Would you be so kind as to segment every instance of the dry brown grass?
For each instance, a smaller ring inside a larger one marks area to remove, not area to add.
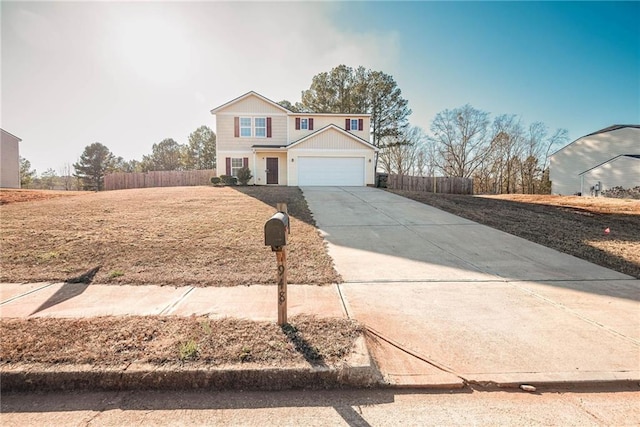
[[[580,197],[572,196],[517,195],[479,196],[450,195],[416,192],[392,191],[398,194],[425,203],[463,217],[575,256],[594,263],[640,279],[640,200]],[[607,234],[603,231],[607,228],[611,231]]]
[[[193,316],[188,318],[149,316],[145,317],[112,317],[72,320],[68,319],[43,318],[26,320],[14,319],[5,319],[0,322],[2,337],[0,364],[25,364],[66,365],[89,364],[96,367],[121,366],[136,362],[161,366],[180,365],[191,367],[202,367],[250,363],[262,366],[336,365],[351,353],[355,340],[361,333],[361,329],[355,322],[345,319],[319,319],[303,316],[293,317],[288,325],[282,328],[272,323],[233,319],[214,320],[204,317]]]
[[[24,202],[43,200],[61,197],[69,197],[91,193],[89,192],[82,192],[43,190],[13,189],[8,189],[2,188],[0,191],[0,205],[5,204]]]
[[[250,187],[244,188],[174,187],[125,190],[84,194],[73,197],[61,197],[0,206],[1,226],[1,263],[0,282],[64,281],[79,276],[93,268],[100,267],[92,283],[113,284],[152,284],[182,286],[226,286],[273,283],[275,257],[269,248],[264,246],[264,223],[275,211],[275,202],[288,202],[291,218],[291,231],[288,249],[289,282],[295,284],[324,284],[340,281],[318,233],[301,192],[295,187]]]
[[[581,209],[591,213],[603,214],[640,215],[640,201],[631,199],[622,199],[598,197],[565,196],[551,195],[536,195],[509,194],[505,195],[489,195],[477,196],[494,199],[553,206]]]

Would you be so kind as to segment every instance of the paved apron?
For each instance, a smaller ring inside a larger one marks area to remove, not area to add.
[[[326,239],[337,270],[346,282],[340,286],[349,314],[408,352],[468,380],[504,383],[523,381],[605,381],[640,378],[640,281],[619,273],[382,190],[356,187],[304,187],[303,191],[318,226]],[[391,363],[387,377],[403,376],[402,367]]]

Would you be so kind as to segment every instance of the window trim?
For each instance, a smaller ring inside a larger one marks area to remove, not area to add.
[[[239,117],[239,136],[242,138],[251,138],[253,135],[253,125],[252,127],[253,122],[251,117],[241,117],[243,116]],[[243,130],[245,130],[248,129],[249,131],[249,135],[243,135]],[[243,120],[247,120],[249,121],[249,125],[243,125]]]
[[[255,138],[266,138],[267,136],[267,117],[254,117],[253,120],[253,134]],[[257,121],[260,119],[264,120],[264,126],[257,126]],[[264,133],[263,135],[258,135],[258,129],[263,129]]]
[[[242,157],[238,158],[233,158],[232,156],[231,161],[231,165],[230,170],[231,176],[233,176],[237,177],[237,172],[244,167],[244,160]],[[239,161],[240,165],[238,168],[238,166],[234,166],[234,161]]]

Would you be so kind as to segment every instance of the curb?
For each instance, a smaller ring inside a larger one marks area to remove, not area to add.
[[[76,390],[114,391],[135,390],[189,390],[198,389],[221,390],[260,390],[269,391],[293,389],[370,388],[382,385],[382,378],[371,358],[366,347],[364,337],[356,340],[355,349],[344,364],[336,367],[318,366],[283,368],[269,368],[238,366],[219,368],[191,369],[179,366],[161,367],[144,364],[133,364],[124,367],[104,368],[97,369],[91,365],[59,366],[32,365],[6,366],[0,369],[1,385],[1,392],[65,391]]]

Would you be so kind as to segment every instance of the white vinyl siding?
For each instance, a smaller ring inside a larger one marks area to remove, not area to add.
[[[364,158],[360,157],[298,157],[298,186],[364,186]]]
[[[640,154],[640,129],[628,127],[615,130],[582,137],[554,153],[550,157],[550,179],[552,183],[552,194],[570,195],[582,192],[582,179],[581,174],[596,166],[608,161],[619,155],[632,154]]]
[[[346,115],[334,114],[318,114],[316,115],[308,114],[307,117],[300,117],[300,115],[293,115],[289,116],[289,142],[294,142],[331,124],[333,124],[342,129],[345,129],[345,119],[350,117]],[[357,118],[363,118],[363,131],[354,130],[350,130],[349,132],[370,143],[370,120],[369,116],[363,115]],[[314,120],[313,126],[313,130],[303,129],[302,126],[302,122],[305,118]],[[295,122],[296,118],[299,118],[301,123],[301,129],[296,129]]]
[[[600,192],[609,190],[615,187],[621,187],[625,189],[633,188],[640,185],[640,158],[625,156],[617,156],[617,157],[592,169],[581,174],[581,189],[582,195],[597,195],[591,189],[598,184],[600,185]]]

